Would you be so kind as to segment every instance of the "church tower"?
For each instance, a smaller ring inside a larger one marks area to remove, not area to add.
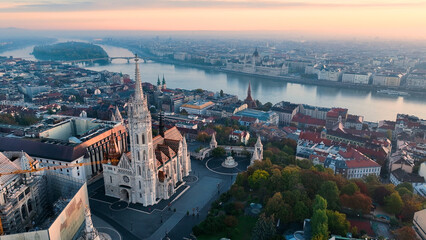
[[[134,188],[132,188],[131,199],[133,203],[137,200],[145,206],[156,204],[156,188],[157,184],[156,171],[156,161],[154,155],[153,148],[152,133],[151,116],[147,104],[147,99],[143,93],[137,55],[135,61],[135,92],[134,97],[128,102],[130,146],[131,156],[131,165],[133,170],[134,180]]]
[[[257,106],[256,102],[254,100],[251,95],[251,82],[249,82],[247,93],[247,96],[245,100],[244,99],[244,103],[246,103],[249,109],[250,108],[256,108]]]
[[[163,73],[162,86],[162,90],[167,89],[165,78]]]

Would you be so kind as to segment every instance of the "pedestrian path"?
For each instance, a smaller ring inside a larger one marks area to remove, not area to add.
[[[167,220],[163,225],[152,234],[149,240],[161,240],[165,236],[166,232],[171,231],[187,213],[188,210],[190,214],[192,214],[192,210],[197,208],[200,209],[204,207],[207,202],[217,193],[218,189],[218,184],[221,184],[222,179],[206,176],[201,178],[197,184],[192,186],[189,190],[184,193],[181,197],[172,204],[172,209],[176,208],[176,212],[169,218]]]

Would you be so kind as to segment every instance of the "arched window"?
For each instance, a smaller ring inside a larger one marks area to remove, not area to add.
[[[142,144],[145,144],[145,136],[146,135],[142,134]]]
[[[110,176],[110,183],[112,183],[112,176]]]
[[[138,174],[141,175],[141,168],[142,167],[138,166]]]
[[[146,152],[144,150],[143,155],[143,160],[146,161]]]
[[[139,181],[139,189],[141,189],[141,181]]]
[[[141,158],[140,157],[140,153],[141,152],[137,151],[137,157],[139,162]]]
[[[139,144],[139,138],[137,134],[135,134],[136,144]]]

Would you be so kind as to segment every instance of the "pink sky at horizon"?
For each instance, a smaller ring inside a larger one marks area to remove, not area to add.
[[[272,4],[289,4],[293,3],[283,0],[276,0],[268,3],[263,7],[260,2],[250,2],[260,6],[239,7],[237,5],[245,1],[234,0],[231,5],[217,5],[193,7],[189,6],[138,6],[134,8],[113,6],[106,8],[85,8],[78,6],[55,10],[55,6],[40,8],[36,7],[25,8],[27,3],[23,1],[16,3],[0,3],[0,28],[12,27],[41,30],[139,30],[164,31],[291,31],[323,36],[375,37],[412,40],[426,39],[426,1],[415,1],[412,5],[402,1],[390,1],[391,5],[380,5],[378,1],[375,5],[366,5],[366,0],[351,1],[357,4],[327,5],[320,5],[310,2],[295,6],[288,5],[268,6]],[[193,0],[181,0],[176,2],[189,3]],[[211,4],[205,1],[200,0],[204,4]],[[67,0],[62,0],[68,4]]]

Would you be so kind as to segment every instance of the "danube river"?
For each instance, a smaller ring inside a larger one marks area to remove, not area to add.
[[[158,75],[159,77],[165,76],[167,87],[172,88],[195,89],[200,88],[213,91],[218,91],[223,90],[224,92],[237,95],[241,100],[246,97],[248,84],[251,82],[252,90],[252,96],[263,103],[268,102],[275,103],[281,101],[287,101],[325,107],[343,107],[349,109],[349,113],[361,115],[365,116],[365,121],[395,120],[396,114],[401,113],[411,114],[426,119],[426,98],[402,97],[395,97],[383,95],[379,95],[374,92],[366,90],[337,88],[293,83],[289,83],[281,81],[244,76],[237,74],[232,74],[175,65],[152,62],[142,63],[140,65],[142,80],[156,85]],[[86,68],[98,71],[106,70],[114,72],[122,72],[134,76],[134,64],[129,64],[124,60],[114,60],[111,64],[103,66],[92,66]],[[109,46],[102,46],[106,51],[110,57],[117,57],[132,56],[133,54],[127,49]],[[32,52],[32,47],[28,47],[24,49],[0,53],[0,55],[6,56],[23,57],[29,59],[34,59],[30,52]]]

